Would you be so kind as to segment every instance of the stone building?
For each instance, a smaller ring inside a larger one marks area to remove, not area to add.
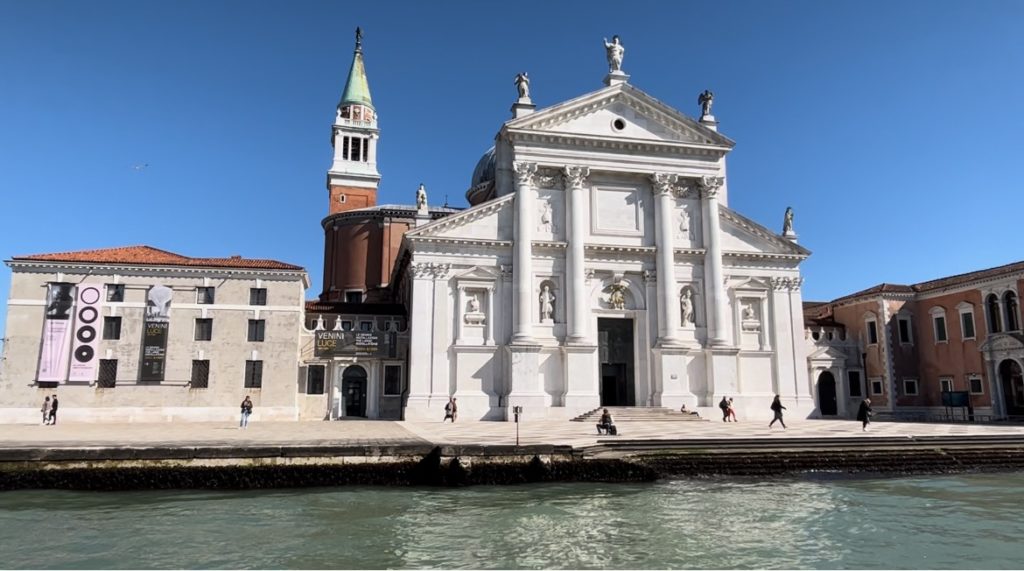
[[[612,52],[622,44],[609,45],[609,74],[600,89],[538,111],[533,105],[527,75],[517,77],[519,97],[474,174],[467,195],[471,208],[415,227],[405,234],[391,283],[410,312],[409,390],[405,418],[436,418],[450,395],[457,397],[464,418],[504,420],[515,405],[538,417],[568,418],[604,405],[710,408],[724,395],[735,397],[738,410],[764,410],[774,394],[781,394],[792,412],[807,415],[814,409],[804,350],[800,265],[810,252],[797,244],[789,216],[782,236],[730,209],[726,158],[734,143],[718,132],[710,91],[701,96],[701,118],[690,118],[631,85]]]
[[[842,401],[869,396],[876,410],[898,417],[940,417],[950,413],[942,393],[961,393],[964,399],[959,414],[971,414],[981,420],[1024,415],[1024,346],[1019,299],[1024,280],[1024,261],[910,285],[883,284],[825,303],[809,304],[806,308],[808,335],[813,345],[826,346],[823,335],[831,335],[845,347],[816,352],[818,361],[809,364],[816,391],[823,414],[848,416],[856,410],[828,404],[834,389]]]
[[[46,395],[59,394],[59,418],[74,421],[112,421],[211,420],[236,419],[242,397],[250,393],[255,404],[255,419],[296,419],[296,377],[305,292],[310,283],[303,268],[272,260],[239,258],[192,258],[146,246],[132,247],[20,256],[5,261],[12,271],[0,392],[0,420],[10,422],[39,422],[39,408]]]

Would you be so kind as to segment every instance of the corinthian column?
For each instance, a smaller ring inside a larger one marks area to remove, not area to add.
[[[564,171],[566,198],[568,203],[567,238],[568,244],[566,258],[568,278],[568,299],[569,304],[568,341],[572,343],[581,343],[587,338],[588,304],[585,275],[584,198],[584,187],[590,172],[589,167],[565,166]]]
[[[709,331],[709,344],[713,346],[729,345],[726,311],[727,300],[725,291],[721,244],[721,239],[718,198],[718,194],[723,182],[723,178],[705,176],[698,180],[697,185],[700,191],[704,206],[705,234],[704,238],[706,250],[705,259],[705,268],[707,299],[707,315],[712,316],[708,323]]]
[[[533,226],[532,222],[533,196],[533,179],[537,169],[536,163],[514,162],[516,194],[515,199],[515,211],[513,269],[514,277],[513,294],[514,318],[512,344],[532,343],[533,337],[531,308],[533,295],[532,250]]]
[[[673,191],[677,176],[665,173],[655,173],[650,176],[655,197],[656,242],[657,248],[656,264],[658,303],[659,344],[671,346],[680,344],[678,333],[680,323],[679,302],[676,296],[676,288],[674,250],[674,234],[672,224],[672,216],[674,209]]]

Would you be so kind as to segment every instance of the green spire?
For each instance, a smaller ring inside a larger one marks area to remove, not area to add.
[[[362,36],[361,29],[357,27],[356,32],[356,42],[353,61],[349,73],[348,79],[340,102],[339,107],[351,104],[359,104],[364,105],[373,109],[373,106],[364,65],[362,51]]]

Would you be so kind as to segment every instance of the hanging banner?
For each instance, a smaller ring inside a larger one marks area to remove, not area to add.
[[[146,316],[143,329],[142,356],[139,381],[159,382],[164,380],[166,364],[166,350],[169,327],[169,314],[172,295],[172,290],[167,287],[158,285],[151,288],[147,294]]]
[[[70,283],[49,283],[48,287],[39,364],[37,378],[38,382],[63,382],[67,380],[70,343],[72,309],[74,304],[72,293],[74,285]]]
[[[388,355],[388,340],[383,334],[378,332],[350,331],[333,330],[327,331],[317,330],[315,334],[314,356],[321,358],[364,356],[384,357]]]
[[[75,318],[75,325],[71,355],[71,362],[68,381],[94,381],[96,377],[96,372],[99,359],[97,354],[100,332],[102,301],[102,284],[79,284],[77,288],[78,295],[74,312]]]

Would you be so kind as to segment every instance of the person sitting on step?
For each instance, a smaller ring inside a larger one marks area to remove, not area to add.
[[[596,425],[598,434],[602,434],[606,433],[610,435],[617,435],[617,430],[613,422],[612,416],[606,407],[600,418],[600,422]]]

